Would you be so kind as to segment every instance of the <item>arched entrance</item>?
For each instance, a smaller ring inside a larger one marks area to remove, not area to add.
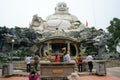
[[[53,52],[53,53],[57,53],[58,52],[62,53],[62,48],[66,47],[67,49],[67,44],[63,43],[51,43],[50,46],[51,44],[51,48]]]
[[[72,56],[76,56],[76,50],[74,45],[72,44],[70,44],[70,47],[71,51],[70,49],[71,55]]]

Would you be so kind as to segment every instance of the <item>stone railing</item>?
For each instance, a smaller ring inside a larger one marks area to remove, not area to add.
[[[120,60],[110,60],[106,62],[106,67],[110,68],[111,67],[120,67]]]
[[[106,66],[107,68],[110,68],[110,67],[120,67],[120,60],[110,60],[106,62]],[[25,70],[26,69],[26,64],[24,63],[24,61],[13,61],[13,64],[14,64],[14,69],[22,69]],[[2,63],[0,63],[0,68],[2,68]],[[76,67],[78,67],[76,66]],[[94,64],[95,65],[95,64]],[[94,67],[95,67],[95,66]]]
[[[22,70],[26,69],[26,63],[25,65],[24,61],[13,61],[13,65],[14,69],[24,69]],[[0,63],[0,68],[2,68],[2,63]]]

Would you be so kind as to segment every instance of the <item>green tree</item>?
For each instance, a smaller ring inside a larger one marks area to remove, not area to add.
[[[116,54],[116,45],[117,47],[120,42],[120,19],[116,18],[112,18],[114,19],[110,21],[110,26],[107,27],[108,32],[110,33],[112,37],[109,41],[108,43],[108,47],[111,52],[115,52]]]

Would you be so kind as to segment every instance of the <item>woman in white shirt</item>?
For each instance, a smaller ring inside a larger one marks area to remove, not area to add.
[[[93,57],[92,56],[88,54],[87,58],[86,59],[88,63],[89,71],[92,72],[93,66]]]
[[[30,64],[31,58],[28,54],[25,60],[26,62],[26,68],[27,72],[30,72],[31,68]]]

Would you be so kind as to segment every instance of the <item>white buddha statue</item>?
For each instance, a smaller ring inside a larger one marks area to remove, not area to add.
[[[47,20],[42,20],[42,18],[37,16],[38,15],[34,15],[33,17],[32,24],[31,22],[30,27],[39,32],[45,32],[43,31],[52,32],[54,33],[56,30],[57,28],[57,31],[65,32],[73,30],[79,30],[77,31],[82,30],[86,27],[78,20],[78,18],[76,16],[72,15],[69,13],[69,9],[66,4],[67,3],[61,2],[60,2],[56,5],[55,9],[55,13],[51,15],[50,15],[45,19]]]
[[[47,29],[54,30],[57,28],[60,30],[63,29],[63,30],[67,30],[71,28],[73,22],[74,24],[74,22],[79,20],[78,19],[76,16],[70,14],[68,11],[69,8],[67,7],[66,3],[62,2],[60,2],[60,4],[59,2],[55,8],[55,13],[51,15],[49,15],[46,19],[46,26],[45,26]]]

